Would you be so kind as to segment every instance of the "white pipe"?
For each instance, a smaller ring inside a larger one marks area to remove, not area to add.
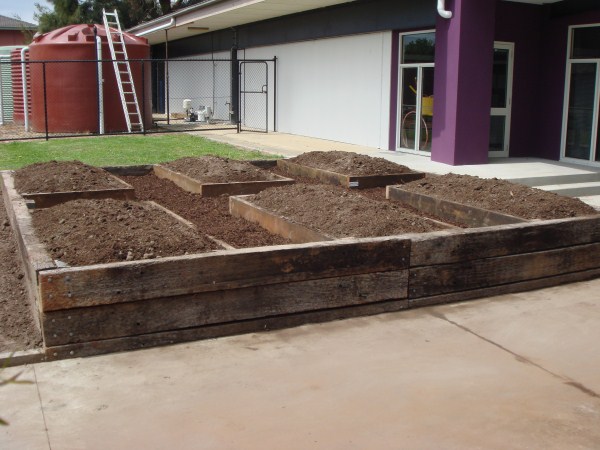
[[[141,32],[135,33],[134,34],[139,37],[158,31],[169,28],[175,25],[175,17],[172,17],[168,23],[157,26],[147,30]]]
[[[27,86],[27,82],[25,56],[25,52],[28,51],[28,47],[23,47],[21,50],[21,57],[22,65],[21,69],[22,81],[23,103],[24,105],[24,123],[25,131],[29,131],[29,120],[28,101]]]
[[[437,9],[437,10],[439,14],[442,18],[449,19],[453,16],[452,12],[445,9],[445,0],[438,0]]]
[[[104,119],[103,96],[103,84],[102,59],[102,45],[100,36],[96,36],[97,63],[98,77],[98,87],[99,109],[99,134],[105,134],[104,123]]]

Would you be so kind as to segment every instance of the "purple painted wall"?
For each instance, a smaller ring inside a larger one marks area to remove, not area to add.
[[[542,31],[543,43],[541,51],[543,74],[540,85],[541,92],[539,114],[535,115],[539,118],[541,126],[539,137],[539,142],[535,156],[556,160],[560,159],[561,135],[562,129],[564,94],[568,37],[568,27],[572,25],[589,24],[595,24],[600,23],[600,6],[597,11],[588,13],[556,18],[545,18]]]
[[[543,156],[539,151],[540,122],[531,118],[539,117],[540,111],[540,101],[542,94],[540,81],[543,73],[541,62],[542,34],[542,8],[538,6],[500,1],[497,6],[495,40],[505,42],[511,42],[515,44],[513,75],[513,88],[510,145],[509,156],[513,157],[536,156]]]
[[[493,50],[496,0],[453,0],[446,2],[446,7],[452,11],[454,15],[450,21],[438,17],[436,27],[436,67],[434,93],[434,117],[432,147],[432,160],[452,165],[479,164],[487,162],[488,158]]]

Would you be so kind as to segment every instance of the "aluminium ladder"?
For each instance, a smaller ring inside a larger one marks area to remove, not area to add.
[[[103,8],[103,20],[108,42],[120,96],[127,127],[129,132],[136,131],[144,131],[142,118],[137,97],[130,66],[123,34],[116,9],[112,12],[107,12]]]

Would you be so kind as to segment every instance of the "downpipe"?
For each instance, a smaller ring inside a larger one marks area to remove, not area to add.
[[[103,91],[103,82],[102,53],[102,45],[100,36],[96,36],[96,48],[97,58],[98,90],[98,102],[99,124],[99,134],[101,135],[105,134],[104,123]]]
[[[450,11],[445,9],[445,0],[438,0],[437,6],[437,10],[440,16],[445,19],[451,19],[453,15],[454,14]]]
[[[29,130],[29,116],[28,101],[26,69],[25,52],[29,50],[29,46],[21,48],[21,61],[22,65],[21,69],[22,83],[22,88],[24,107],[24,127],[26,132],[30,131]]]

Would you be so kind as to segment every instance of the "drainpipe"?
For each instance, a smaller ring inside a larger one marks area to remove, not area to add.
[[[439,14],[442,18],[449,19],[453,16],[452,12],[445,9],[445,0],[438,0],[437,6],[437,10]]]
[[[105,133],[104,124],[103,91],[103,85],[102,54],[102,45],[100,36],[96,35],[96,42],[97,64],[98,90],[98,102],[99,124],[99,134],[101,135]],[[96,28],[94,28],[95,34],[97,33]]]
[[[143,31],[138,33],[134,33],[135,35],[140,37],[154,32],[169,28],[175,25],[175,17],[172,17],[168,23],[157,26],[148,30]]]
[[[27,85],[26,68],[25,57],[25,53],[30,48],[26,47],[21,48],[21,57],[22,65],[21,69],[22,81],[22,87],[24,107],[24,123],[25,131],[29,131],[29,117],[28,104]]]

